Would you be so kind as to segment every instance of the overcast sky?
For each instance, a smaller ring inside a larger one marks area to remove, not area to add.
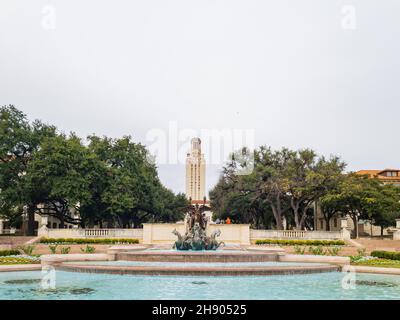
[[[266,144],[273,147],[312,148],[324,155],[339,154],[348,164],[348,170],[400,167],[399,125],[400,121],[400,0],[323,1],[309,0],[145,0],[115,1],[83,0],[0,0],[0,105],[13,104],[25,112],[31,119],[38,118],[55,125],[65,132],[74,131],[83,137],[93,133],[115,137],[129,134],[136,140],[148,145],[145,134],[154,129],[168,130],[170,122],[176,122],[179,129],[253,129],[256,145]],[[175,191],[184,191],[184,169],[181,164],[159,165],[159,174],[164,184]],[[211,188],[218,178],[219,166],[214,164],[207,172],[207,188]]]

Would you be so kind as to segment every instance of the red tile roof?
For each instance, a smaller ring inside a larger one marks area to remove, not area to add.
[[[382,170],[360,170],[356,172],[357,174],[362,175],[368,175],[372,178],[376,178],[383,181],[392,182],[400,182],[400,169],[386,169]],[[383,174],[387,172],[397,172],[397,176],[387,176]]]

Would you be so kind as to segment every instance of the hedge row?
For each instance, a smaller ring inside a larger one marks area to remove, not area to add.
[[[341,245],[345,245],[345,242],[341,240],[296,240],[276,239],[261,239],[254,242],[258,245],[269,244],[275,244],[291,246],[298,245],[309,245],[313,246],[314,245],[318,246],[319,245],[324,246]]]
[[[20,255],[20,251],[18,250],[0,250],[0,256],[7,256]]]
[[[90,239],[84,238],[41,238],[39,243],[52,244],[135,244],[139,243],[139,239],[123,238],[88,238]]]
[[[372,253],[371,251],[371,256],[384,259],[395,260],[400,260],[400,252],[386,251],[373,251]]]

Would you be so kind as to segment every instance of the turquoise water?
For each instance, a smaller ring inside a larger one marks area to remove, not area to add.
[[[345,273],[333,272],[319,274],[275,276],[211,277],[171,276],[127,276],[68,272],[57,271],[55,276],[56,284],[56,289],[42,289],[40,283],[41,271],[31,271],[29,272],[0,272],[0,299],[45,299],[49,300],[64,299],[72,300],[103,299],[188,299],[196,300],[221,299],[229,300],[238,299],[305,299],[309,300],[328,299],[340,300],[359,299],[400,299],[400,277],[387,275],[357,274],[355,279],[357,283],[354,289],[344,289],[341,284]]]

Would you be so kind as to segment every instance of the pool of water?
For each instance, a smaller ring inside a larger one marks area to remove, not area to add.
[[[120,266],[146,266],[169,267],[200,267],[198,268],[207,267],[242,267],[263,266],[267,267],[288,266],[315,266],[328,265],[321,263],[308,263],[286,262],[277,262],[273,261],[267,262],[232,262],[228,263],[220,262],[165,262],[143,261],[129,261],[119,260],[117,261],[91,261],[65,262],[65,264],[89,265]]]
[[[347,300],[356,299],[400,299],[400,276],[361,274],[355,275],[356,284],[349,287],[342,284],[345,273],[335,272],[316,274],[280,276],[212,277],[200,276],[196,277],[186,276],[144,276],[112,275],[56,271],[55,276],[55,289],[46,289],[41,286],[41,271],[32,271],[28,272],[0,272],[0,300],[27,299],[43,299],[47,300],[66,299],[73,300],[108,299],[187,299],[195,300],[224,299],[228,300],[237,299],[305,299],[310,300],[327,299],[331,300],[343,299]]]

